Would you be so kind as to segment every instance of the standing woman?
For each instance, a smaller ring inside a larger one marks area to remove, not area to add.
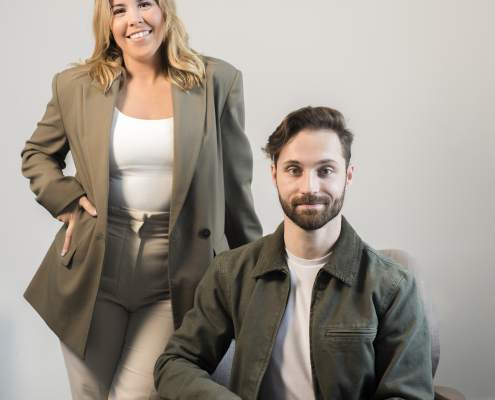
[[[95,0],[93,25],[96,42],[93,57],[82,65],[57,74],[53,81],[53,97],[41,122],[22,152],[24,177],[29,178],[37,201],[63,224],[25,294],[26,298],[60,339],[74,399],[158,399],[153,385],[152,370],[170,335],[179,327],[186,312],[192,308],[195,289],[216,253],[248,243],[261,236],[261,227],[254,210],[251,192],[252,154],[244,129],[244,104],[241,72],[221,60],[203,57],[189,47],[187,34],[177,15],[174,0]],[[64,159],[70,149],[77,171],[75,177],[63,176]]]

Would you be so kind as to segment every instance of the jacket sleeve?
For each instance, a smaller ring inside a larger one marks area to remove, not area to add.
[[[227,297],[224,272],[222,268],[222,255],[215,258],[199,285],[195,293],[194,308],[186,314],[181,327],[173,334],[164,351],[155,364],[154,373],[155,386],[160,397],[167,400],[190,399],[213,400],[225,400],[240,399],[235,394],[213,381],[211,376],[229,347],[234,336],[234,330]]]
[[[411,400],[434,400],[433,380],[432,375],[430,338],[427,318],[421,298],[413,275],[407,272],[394,289],[383,311],[376,338],[374,343],[375,349],[375,365],[377,381],[377,388],[370,400],[394,400],[398,399]]]
[[[242,73],[238,70],[230,90],[220,119],[222,140],[222,150],[226,208],[225,225],[225,231],[229,244],[232,249],[251,242],[262,236],[262,228],[259,220],[255,212],[251,188],[253,165],[253,158],[250,143],[244,131],[245,119]]]
[[[22,158],[22,174],[30,180],[30,188],[36,195],[36,201],[48,210],[56,218],[67,205],[85,193],[78,181],[73,176],[64,176],[62,170],[66,167],[65,158],[70,149],[68,139],[65,132],[59,102],[57,87],[58,74],[55,74],[52,85],[53,96],[48,104],[45,114],[32,136],[27,142],[21,154]]]

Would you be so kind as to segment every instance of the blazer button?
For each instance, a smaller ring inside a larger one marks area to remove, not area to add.
[[[201,236],[205,239],[209,238],[211,234],[211,231],[209,229],[205,229],[201,232]]]

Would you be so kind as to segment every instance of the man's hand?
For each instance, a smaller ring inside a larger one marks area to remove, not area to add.
[[[63,247],[61,255],[63,257],[67,254],[70,244],[73,230],[77,219],[78,211],[83,207],[91,216],[96,217],[97,213],[95,208],[84,195],[76,199],[63,209],[61,213],[57,217],[57,219],[65,224],[68,224],[68,226],[65,237],[65,241]]]

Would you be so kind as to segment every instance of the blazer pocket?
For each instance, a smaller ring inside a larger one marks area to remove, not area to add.
[[[77,248],[77,243],[71,241],[67,254],[62,258],[61,254],[65,240],[65,236],[67,229],[67,225],[64,224],[58,232],[54,240],[54,243],[57,254],[56,255],[61,264],[69,268],[69,264],[72,259]]]
[[[332,340],[343,341],[365,341],[372,340],[376,337],[377,331],[377,327],[326,327],[325,330],[325,338]]]
[[[226,237],[224,233],[223,232],[221,240],[213,246],[214,256],[214,257],[224,251],[230,250],[230,249],[227,238]]]

